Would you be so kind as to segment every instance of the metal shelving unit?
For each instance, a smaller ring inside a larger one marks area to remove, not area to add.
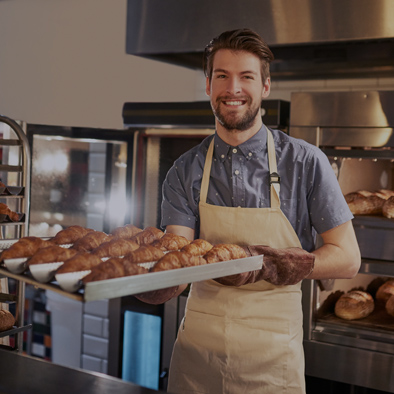
[[[30,186],[31,164],[31,156],[29,144],[27,138],[20,125],[10,118],[0,115],[0,122],[9,126],[10,130],[9,136],[0,139],[1,159],[0,168],[1,180],[7,187],[0,187],[0,202],[7,204],[13,204],[13,211],[18,213],[18,220],[14,221],[5,215],[0,215],[0,236],[4,246],[9,238],[11,244],[21,237],[28,236],[30,211]],[[9,294],[6,291],[0,292],[0,303],[15,304],[15,326],[11,329],[6,331],[0,332],[0,338],[10,336],[15,336],[14,346],[9,348],[20,353],[23,349],[23,332],[31,328],[33,325],[24,325],[25,283],[20,281],[16,281],[16,290],[15,294]],[[12,177],[12,186],[7,184]],[[0,279],[5,277],[0,274]]]

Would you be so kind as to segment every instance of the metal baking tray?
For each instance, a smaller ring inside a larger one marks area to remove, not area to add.
[[[3,337],[14,335],[20,332],[22,332],[32,328],[32,324],[30,324],[25,326],[19,327],[14,326],[14,327],[8,330],[2,331],[0,333],[0,338]]]
[[[263,255],[244,258],[199,266],[182,268],[159,272],[155,272],[88,283],[77,293],[72,293],[62,290],[56,282],[46,283],[40,283],[27,274],[14,274],[5,269],[0,268],[0,274],[9,277],[31,284],[39,288],[51,290],[62,294],[67,297],[87,302],[96,300],[116,298],[169,287],[184,284],[205,280],[261,269],[263,265]]]

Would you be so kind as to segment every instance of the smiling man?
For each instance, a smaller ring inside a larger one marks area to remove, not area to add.
[[[167,175],[163,187],[162,224],[168,232],[185,236],[189,239],[202,238],[214,244],[231,243],[243,246],[252,255],[264,253],[264,264],[261,270],[193,283],[189,294],[184,319],[179,329],[170,368],[168,391],[174,393],[251,394],[276,393],[305,394],[301,292],[302,279],[350,278],[357,274],[360,264],[360,254],[351,221],[352,217],[327,157],[316,147],[291,137],[280,131],[267,128],[262,122],[261,101],[269,96],[271,83],[269,69],[273,56],[265,42],[254,31],[242,29],[225,32],[211,41],[204,53],[204,68],[206,75],[206,88],[216,120],[216,133],[177,159]],[[140,295],[140,299],[152,303],[162,303],[180,294],[187,285]],[[315,233],[321,234],[323,245],[315,249]]]

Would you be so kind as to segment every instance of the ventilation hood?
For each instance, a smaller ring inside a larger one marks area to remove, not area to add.
[[[394,77],[394,1],[390,0],[239,0],[185,0],[128,0],[126,50],[128,54],[136,55],[197,69],[202,68],[202,55],[205,45],[214,37],[224,31],[239,28],[251,28],[260,34],[270,46],[275,56],[271,69],[272,76],[275,80],[361,77]]]

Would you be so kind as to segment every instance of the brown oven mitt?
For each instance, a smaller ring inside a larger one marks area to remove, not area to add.
[[[143,293],[137,294],[134,296],[139,300],[149,304],[153,304],[155,305],[162,304],[168,301],[173,298],[178,290],[179,286],[173,286],[175,287],[171,287],[157,290],[155,290]]]
[[[264,255],[263,260],[263,265],[262,269],[224,277],[215,279],[215,281],[223,285],[230,286],[240,286],[257,282],[263,280],[275,285],[294,285],[310,275],[314,267],[315,255],[304,250],[302,248],[294,247],[278,249],[263,245],[255,245],[251,246],[243,246],[248,256]]]

